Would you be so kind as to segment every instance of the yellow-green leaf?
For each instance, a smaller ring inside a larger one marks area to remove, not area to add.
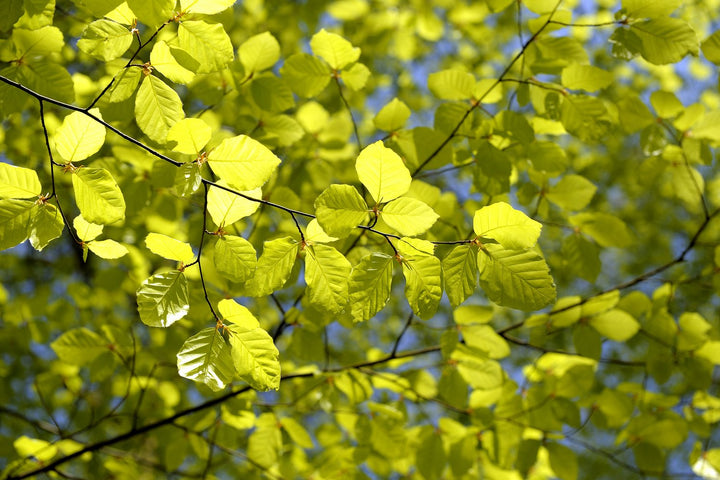
[[[111,342],[96,333],[84,328],[76,328],[65,332],[49,345],[62,361],[74,365],[84,365],[90,363],[97,357],[103,353],[108,351],[108,346]]]
[[[411,254],[403,253],[402,269],[406,282],[405,295],[413,311],[422,319],[429,319],[435,314],[442,296],[441,263],[439,259],[433,255],[408,248],[408,252],[415,252]]]
[[[86,244],[88,249],[96,255],[105,259],[117,259],[127,254],[128,252],[127,248],[123,245],[111,239],[107,239],[105,240],[97,240],[91,241]]]
[[[0,202],[0,250],[4,250],[15,246],[23,242],[28,238],[31,218],[31,213],[35,203],[30,201],[10,199],[2,199]]]
[[[469,296],[473,294],[478,282],[477,247],[467,244],[457,246],[442,260],[443,280],[444,289],[452,306],[456,307],[464,302]]]
[[[317,220],[320,225],[327,234],[339,238],[347,237],[356,226],[364,224],[368,217],[368,206],[355,187],[348,185],[331,185],[316,198],[314,205],[316,210]]]
[[[402,128],[410,117],[411,112],[408,106],[400,100],[394,98],[380,110],[374,118],[374,124],[376,128],[386,131],[392,132]]]
[[[231,41],[222,24],[218,23],[210,24],[203,21],[189,20],[181,22],[178,28],[178,39],[180,48],[185,51],[198,61],[197,73],[207,73],[221,71],[235,58]]]
[[[129,48],[133,41],[133,33],[126,27],[118,23],[104,19],[93,21],[88,25],[83,33],[81,38],[77,43],[77,47],[82,51],[95,58],[108,62],[121,56]]]
[[[148,74],[142,81],[135,100],[135,119],[140,128],[149,138],[158,143],[165,144],[170,128],[178,121],[185,117],[182,102],[175,91],[158,78]]]
[[[164,41],[156,41],[150,54],[150,60],[152,67],[161,73],[170,80],[175,83],[188,84],[196,77],[194,71],[198,69],[199,63],[182,50],[176,47],[171,47]],[[182,64],[178,59],[183,59]]]
[[[19,199],[37,197],[41,194],[42,188],[37,173],[33,170],[0,162],[0,198],[17,198]]]
[[[30,242],[36,250],[41,251],[53,240],[57,238],[62,234],[64,227],[64,222],[62,216],[56,207],[48,203],[44,203],[36,206],[33,210],[30,221],[28,233]]]
[[[254,276],[247,282],[247,294],[256,297],[263,297],[269,295],[284,285],[291,272],[299,251],[299,243],[290,237],[284,237],[277,239],[265,242],[261,256],[258,260]]]
[[[151,232],[145,237],[145,244],[150,251],[164,258],[177,261],[186,264],[190,263],[194,260],[195,256],[190,245],[187,243],[162,234]]]
[[[613,309],[594,316],[589,320],[590,325],[602,335],[610,339],[618,342],[622,342],[626,341],[635,335],[640,328],[640,324],[628,313],[619,309]]]
[[[314,54],[324,59],[334,70],[339,70],[357,61],[361,53],[359,48],[353,47],[351,43],[342,37],[336,34],[327,32],[326,30],[322,29],[311,38],[310,45]]]
[[[349,279],[349,306],[354,323],[361,322],[370,319],[385,306],[390,296],[391,290],[394,257],[379,252],[375,252],[362,258],[358,265],[354,267]]]
[[[238,50],[238,55],[245,70],[246,76],[272,67],[280,59],[280,48],[279,44],[273,35],[269,32],[264,32],[251,37],[241,44]]]
[[[699,51],[699,45],[695,32],[689,24],[682,19],[667,17],[669,18],[656,18],[641,22],[630,23],[631,31],[641,40],[640,54],[649,62],[657,65],[661,65],[679,62],[684,57],[689,54],[697,55]]]
[[[280,159],[261,143],[245,135],[240,135],[223,140],[208,156],[208,163],[214,172],[231,186],[240,190],[251,190],[262,186],[270,177],[280,163]]]
[[[295,93],[304,97],[312,97],[317,95],[322,92],[331,80],[330,69],[325,63],[309,54],[302,53],[293,55],[286,59],[280,72]]]
[[[500,305],[527,311],[539,310],[555,301],[556,293],[555,285],[549,273],[549,269],[542,256],[532,250],[508,250],[497,244],[486,244],[478,254],[479,281],[481,286],[490,300]]]
[[[260,328],[249,329],[237,324],[226,327],[229,333],[229,340],[231,347],[231,355],[237,374],[253,388],[257,390],[278,390],[281,376],[281,369],[279,361],[279,353],[270,336],[264,329]]]
[[[258,321],[247,308],[231,299],[222,299],[218,304],[218,310],[223,319],[246,329],[252,329],[259,328],[260,326]]]
[[[89,222],[82,217],[82,215],[78,215],[73,221],[73,225],[76,231],[78,236],[82,241],[87,242],[94,240],[98,236],[102,233],[104,227],[102,225]]]
[[[210,327],[202,330],[185,341],[177,355],[178,372],[180,376],[207,385],[212,391],[219,391],[226,387],[233,379],[236,373],[231,352],[232,348],[223,336],[220,329],[214,327]]]
[[[132,11],[142,23],[152,28],[156,27],[173,17],[176,0],[154,0],[150,1],[144,0],[126,0],[128,5]]]
[[[189,308],[189,297],[187,281],[183,273],[176,271],[172,271],[154,275],[144,281],[137,292],[138,311],[141,319],[146,325],[153,327],[168,327],[187,315]]]
[[[404,197],[396,199],[385,205],[381,211],[381,217],[385,222],[389,226],[404,236],[414,236],[422,234],[431,228],[435,223],[439,216],[433,209],[423,202],[414,198]]]
[[[433,94],[440,99],[449,100],[466,100],[471,98],[475,89],[476,81],[472,74],[458,70],[445,70],[428,75],[428,87]]]
[[[72,180],[77,205],[82,215],[88,222],[100,224],[111,224],[123,220],[125,216],[125,202],[122,192],[112,176],[107,170],[100,168],[93,168],[83,167],[73,171]]]
[[[522,249],[534,246],[537,242],[542,226],[539,222],[531,219],[521,211],[515,209],[505,202],[499,202],[482,208],[475,212],[473,223],[474,232],[477,236],[494,239],[508,249]]]
[[[357,158],[355,165],[359,179],[367,189],[377,203],[388,202],[402,195],[408,191],[412,180],[409,171],[399,156],[392,150],[384,146],[383,141],[378,141],[363,149]]]
[[[214,223],[218,226],[228,226],[256,212],[260,204],[259,202],[248,199],[214,186],[210,186],[208,194],[208,211]],[[260,188],[256,188],[252,190],[240,192],[248,197],[259,199],[263,196]],[[223,186],[227,186],[227,182],[221,181],[217,183]]]
[[[196,118],[185,118],[174,124],[169,130],[167,138],[168,143],[175,142],[175,144],[172,148],[173,151],[192,155],[196,155],[201,152],[212,136],[212,129],[204,120]]]
[[[83,160],[98,152],[105,142],[105,127],[101,124],[84,114],[79,112],[73,112],[64,118],[62,125],[56,131],[54,137],[56,150],[62,159],[69,163]],[[98,118],[102,118],[98,109],[93,109],[89,112]]]
[[[307,246],[305,260],[305,280],[308,287],[307,294],[309,301],[314,305],[322,308],[332,313],[337,313],[341,312],[348,300],[348,281],[352,268],[351,264],[342,254],[332,247],[320,244]]]
[[[256,251],[252,245],[248,241],[241,237],[229,235],[225,235],[220,237],[215,245],[214,254],[214,261],[216,268],[221,275],[233,282],[242,283],[251,278],[254,274],[257,263]]]
[[[605,88],[613,83],[614,77],[612,73],[590,65],[583,65],[573,63],[562,70],[561,81],[562,85],[571,90],[583,90],[589,92],[593,92]]]
[[[545,195],[548,200],[558,205],[564,209],[572,211],[582,210],[589,204],[597,189],[595,185],[584,177],[570,174],[565,176],[555,185],[550,187]]]
[[[181,11],[194,14],[200,14],[213,15],[222,12],[231,7],[237,0],[180,0]]]

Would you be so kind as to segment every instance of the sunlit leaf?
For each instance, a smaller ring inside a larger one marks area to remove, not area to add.
[[[154,327],[167,327],[186,316],[189,310],[189,298],[187,281],[185,275],[178,270],[154,275],[143,282],[137,292],[138,311],[141,319],[146,325]]]
[[[231,352],[232,348],[217,328],[209,327],[188,338],[184,343],[177,354],[177,360],[178,372],[180,376],[205,384],[213,391],[219,391],[226,387],[233,379],[235,375],[235,369]]]

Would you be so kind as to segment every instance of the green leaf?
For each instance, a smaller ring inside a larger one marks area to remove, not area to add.
[[[335,248],[321,244],[307,246],[305,250],[305,280],[308,287],[307,293],[309,301],[314,305],[336,314],[341,312],[348,300],[348,279],[351,273],[352,267],[349,261],[339,252]]]
[[[23,242],[28,238],[32,211],[35,203],[30,201],[9,199],[2,199],[0,202],[0,250],[4,250],[15,246]]]
[[[237,0],[180,0],[181,11],[189,13],[198,14],[213,15],[224,11],[231,7]]]
[[[682,0],[622,0],[621,5],[629,18],[635,19],[664,17],[669,15],[681,5]]]
[[[133,33],[126,27],[118,23],[105,19],[101,19],[93,22],[88,25],[82,35],[81,39],[77,42],[77,46],[80,50],[93,57],[106,62],[113,60],[123,55],[133,42]]]
[[[411,115],[411,111],[406,104],[396,98],[392,98],[394,99],[384,106],[376,115],[373,120],[375,127],[381,130],[392,132],[400,129],[404,126]]]
[[[278,420],[274,413],[262,413],[257,417],[255,430],[251,433],[248,440],[247,455],[250,460],[255,464],[260,466],[264,469],[269,469],[276,464],[280,455],[280,451],[283,447],[282,436]]]
[[[313,36],[310,42],[310,45],[314,54],[322,58],[335,70],[340,70],[358,60],[361,52],[359,48],[353,47],[351,43],[342,37],[336,34],[327,32],[326,30],[322,29]]]
[[[283,77],[293,90],[297,94],[304,97],[313,97],[322,92],[331,80],[330,70],[328,66],[320,60],[308,54],[302,53],[293,55],[286,59],[280,72]]]
[[[269,295],[283,286],[290,275],[299,251],[299,243],[290,237],[285,237],[264,242],[263,251],[257,263],[254,277],[249,280],[247,284],[247,294],[256,297],[263,297]]]
[[[230,346],[221,333],[220,328],[210,327],[202,330],[185,341],[177,354],[177,364],[179,376],[204,384],[214,391],[219,391],[226,387],[233,379],[235,375],[235,369]]]
[[[573,211],[582,210],[590,203],[597,189],[595,185],[584,177],[570,174],[565,176],[555,185],[549,188],[545,196],[548,200],[556,204],[566,210]]]
[[[456,307],[463,303],[473,293],[478,282],[477,248],[469,244],[462,244],[454,247],[448,255],[442,260],[443,278],[444,289],[452,306]]]
[[[169,46],[165,41],[156,41],[150,54],[150,62],[153,68],[161,73],[170,80],[175,83],[188,84],[195,78],[195,72],[199,66],[198,62],[183,50],[176,47]]]
[[[250,86],[252,97],[255,102],[262,110],[273,113],[279,113],[294,107],[295,103],[294,97],[290,88],[283,79],[277,77],[271,74],[264,74],[261,76],[255,77]]]
[[[583,90],[589,92],[594,92],[607,87],[614,82],[614,77],[612,73],[590,65],[572,64],[562,70],[561,81],[562,85],[571,90]]]
[[[185,118],[174,124],[169,130],[167,138],[168,143],[175,142],[175,144],[172,148],[173,151],[192,155],[196,155],[201,152],[212,136],[212,129],[204,120],[196,118]]]
[[[672,118],[678,115],[684,111],[684,107],[682,103],[672,92],[662,90],[658,90],[651,93],[650,98],[650,102],[658,116],[662,118]]]
[[[110,224],[124,220],[125,216],[125,202],[122,192],[112,176],[106,169],[83,167],[73,171],[72,180],[77,205],[82,215],[88,222],[100,224]]]
[[[519,251],[515,250],[507,250],[496,244],[486,244],[478,254],[479,280],[481,286],[490,300],[500,305],[527,311],[532,311],[540,309],[554,302],[556,297],[555,285],[544,260],[539,254],[532,250]]]
[[[81,112],[73,112],[64,118],[62,125],[58,128],[54,135],[55,147],[58,153],[65,162],[70,163],[84,160],[98,152],[105,142],[105,127],[101,124]],[[93,109],[89,112],[101,120],[102,118],[98,109]]]
[[[457,368],[463,379],[471,386],[476,389],[483,390],[491,390],[501,386],[504,379],[503,370],[499,363],[493,360],[488,359],[484,353],[468,347],[464,345],[459,345],[452,353],[450,357],[453,361],[457,362]]]
[[[50,345],[53,350],[62,361],[74,365],[84,365],[88,364],[101,354],[108,351],[108,347],[111,342],[97,334],[85,328],[77,328],[65,332],[53,342]]]
[[[314,447],[314,444],[312,439],[305,428],[296,420],[292,417],[283,417],[280,421],[281,426],[296,445],[302,448],[310,449]]]
[[[67,102],[73,102],[75,97],[73,80],[67,70],[62,66],[41,58],[39,59],[27,60],[18,65],[12,66],[7,69],[3,70],[2,74],[33,90],[38,93],[48,96],[56,100]]]
[[[259,322],[247,308],[231,299],[223,299],[218,302],[218,310],[223,319],[236,325],[242,328],[251,330],[260,327]]]
[[[36,197],[40,195],[42,191],[42,187],[36,172],[33,170],[12,165],[0,162],[0,198],[19,198],[19,199]]]
[[[165,144],[170,128],[178,121],[185,117],[182,102],[176,92],[161,80],[149,74],[142,81],[135,100],[135,119],[140,128],[149,138],[158,143]]]
[[[405,294],[412,309],[421,319],[429,319],[436,313],[442,296],[441,263],[439,259],[433,255],[421,254],[416,254],[409,256],[404,256],[402,263],[402,268],[406,283]]]
[[[706,59],[717,65],[720,65],[720,30],[717,30],[705,40],[701,44],[702,52]]]
[[[247,77],[256,72],[262,71],[272,67],[280,59],[280,48],[279,44],[273,35],[269,32],[265,32],[252,36],[242,43],[238,49],[238,56],[245,70]]]
[[[447,462],[447,457],[443,443],[443,439],[439,432],[436,432],[434,428],[431,426],[426,429],[427,432],[420,441],[415,454],[415,463],[418,471],[425,480],[435,480],[440,479]]]
[[[591,237],[600,245],[604,247],[614,247],[623,248],[631,245],[634,241],[633,235],[625,223],[618,218],[610,214],[596,212],[594,213],[583,213],[574,215],[569,218],[571,224],[579,228],[581,232]]]
[[[162,234],[151,232],[145,237],[145,243],[148,249],[155,254],[167,259],[189,264],[196,258],[191,247],[188,243],[180,241],[168,236]]]
[[[146,280],[145,280],[137,292],[138,311],[141,319],[146,325],[153,327],[167,327],[186,316],[189,310],[189,298],[187,280],[183,273],[177,271],[155,274]]]
[[[687,351],[694,350],[702,345],[709,339],[708,335],[712,328],[711,324],[704,319],[700,314],[692,312],[684,312],[679,319],[678,324],[677,349],[680,351]]]
[[[88,249],[98,256],[105,259],[116,259],[128,254],[128,249],[123,245],[111,239],[104,240],[96,240],[88,242],[86,245]]]
[[[512,165],[507,155],[486,141],[479,143],[475,155],[481,161],[476,161],[476,167],[474,171],[474,184],[478,191],[488,195],[498,195],[509,191],[510,187],[510,177],[512,170]]]
[[[139,20],[146,25],[152,28],[156,27],[173,17],[176,0],[155,0],[151,1],[141,0],[127,0],[127,3]]]
[[[600,99],[584,95],[565,95],[563,99],[560,112],[560,119],[567,132],[586,142],[599,142],[606,134],[610,128],[612,118],[608,113],[606,106]]]
[[[358,156],[355,165],[359,179],[367,189],[377,203],[388,202],[402,195],[408,191],[412,180],[409,171],[399,156],[392,150],[384,146],[382,141],[378,141],[363,149]]]
[[[433,94],[437,97],[444,100],[466,100],[472,98],[476,82],[475,78],[472,74],[458,70],[445,70],[428,75],[428,87]]]
[[[640,328],[640,324],[628,313],[619,309],[613,309],[594,316],[589,320],[590,325],[602,335],[612,340],[619,342],[625,342],[636,334]]]
[[[56,26],[45,26],[35,29],[15,28],[12,33],[12,40],[16,48],[16,52],[17,58],[45,57],[51,54],[60,52],[64,44],[62,32]]]
[[[208,200],[207,209],[213,221],[218,227],[222,227],[231,225],[243,218],[250,216],[257,211],[260,203],[227,191],[215,186],[210,186],[208,194]],[[248,197],[258,199],[262,198],[262,192],[260,187],[249,191],[239,192]],[[222,186],[227,186],[227,183],[221,180],[218,184]]]
[[[46,203],[42,203],[32,210],[28,233],[30,242],[36,250],[41,251],[53,240],[57,238],[62,234],[64,227],[63,219],[57,208],[53,205]]]
[[[565,151],[560,146],[553,142],[533,142],[528,149],[528,157],[532,162],[534,168],[539,171],[546,172],[548,175],[553,176],[563,173],[568,166],[568,162]]]
[[[510,348],[505,339],[498,335],[490,325],[462,325],[460,329],[466,344],[471,347],[484,352],[492,359],[499,359],[507,357],[510,353]]]
[[[44,440],[31,438],[23,435],[13,441],[13,446],[21,457],[30,458],[34,458],[41,462],[48,462],[58,454],[58,446]]]
[[[594,282],[599,274],[602,268],[599,254],[600,250],[596,244],[588,240],[580,234],[572,234],[565,238],[563,242],[561,251],[566,268],[574,274],[590,282]]]
[[[402,197],[394,200],[384,206],[380,213],[382,218],[386,224],[404,236],[416,236],[425,232],[431,228],[439,217],[431,207],[419,200],[407,197]]]
[[[135,92],[142,76],[142,72],[140,68],[129,67],[122,70],[116,77],[115,81],[103,98],[111,103],[117,103],[122,102],[130,98]]]
[[[344,83],[353,91],[359,91],[366,85],[367,81],[371,74],[371,73],[367,66],[361,63],[355,63],[352,67],[342,72],[342,78]]]
[[[257,390],[277,390],[280,384],[281,374],[281,369],[279,361],[279,353],[268,333],[260,327],[249,329],[237,324],[226,327],[229,334],[229,340],[232,358],[237,374],[253,388]]]
[[[208,156],[208,162],[214,173],[227,182],[231,186],[243,191],[250,190],[260,187],[268,180],[280,163],[280,159],[261,143],[245,135],[240,135],[223,140]]]
[[[379,252],[375,252],[362,258],[360,262],[353,269],[349,279],[349,305],[353,321],[357,323],[371,319],[386,305],[391,293],[394,257]]]
[[[222,24],[210,24],[203,21],[190,21],[182,21],[178,28],[178,39],[180,48],[185,51],[198,61],[197,73],[209,73],[223,70],[234,58],[233,47],[231,41]]]
[[[314,203],[318,222],[324,231],[329,235],[339,238],[346,238],[356,226],[364,224],[368,217],[368,207],[365,201],[352,185],[329,185],[316,199]]]
[[[539,222],[531,219],[522,212],[503,202],[499,202],[482,208],[475,212],[473,223],[474,232],[479,237],[489,238],[495,240],[508,249],[520,249],[532,247],[537,243],[542,226]]]
[[[257,263],[256,251],[252,245],[248,241],[241,237],[229,235],[225,235],[220,237],[218,241],[215,245],[214,254],[214,261],[216,268],[221,275],[233,282],[242,283],[253,276]]]
[[[87,242],[94,240],[98,236],[102,233],[104,227],[101,225],[88,222],[81,216],[83,215],[78,215],[73,221],[73,225],[76,231],[78,236],[82,241]]]
[[[661,65],[679,62],[684,57],[689,54],[697,55],[699,50],[698,41],[694,31],[687,22],[676,18],[656,18],[645,21],[630,24],[632,31],[641,40],[640,54],[649,62],[656,65]]]
[[[578,478],[579,468],[577,456],[570,448],[555,442],[548,442],[546,446],[548,453],[550,465],[556,476],[562,480],[575,480]]]

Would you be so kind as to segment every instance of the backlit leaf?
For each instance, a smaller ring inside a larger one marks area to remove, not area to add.
[[[87,243],[87,248],[96,255],[105,259],[116,259],[124,256],[129,253],[127,247],[111,239],[106,239],[104,240],[94,240]]]
[[[158,78],[148,74],[142,81],[138,90],[135,102],[135,119],[140,128],[149,138],[158,143],[165,144],[170,129],[175,123],[185,117],[182,102],[175,91]]]
[[[267,69],[271,67],[279,60],[280,54],[280,47],[274,36],[269,32],[265,32],[252,36],[242,43],[238,49],[238,55],[247,75]]]
[[[64,333],[49,345],[62,361],[75,365],[81,365],[88,364],[98,356],[108,350],[109,341],[96,333],[84,328],[75,328]]]
[[[473,223],[474,232],[477,236],[494,239],[508,249],[520,249],[532,247],[536,244],[542,227],[540,223],[527,217],[524,213],[503,202],[499,202],[482,208],[475,212]]]
[[[240,135],[223,140],[208,156],[208,163],[214,172],[231,186],[243,191],[250,190],[260,187],[267,181],[280,163],[280,159],[276,156],[265,146],[259,142],[245,135]]]
[[[356,226],[364,224],[368,217],[368,206],[355,187],[348,185],[331,185],[315,199],[315,207],[318,222],[325,232],[332,236],[339,238],[347,237]]]
[[[679,61],[688,54],[697,55],[699,48],[698,42],[695,32],[685,21],[675,18],[655,18],[643,22],[631,23],[631,29],[639,38],[641,42],[640,54],[649,62],[658,65],[674,63]]]
[[[253,246],[248,241],[241,237],[229,235],[225,235],[220,237],[215,245],[214,254],[214,260],[215,266],[219,273],[233,282],[242,283],[253,276],[257,262],[256,252]]]
[[[175,145],[172,147],[173,151],[192,155],[196,155],[201,152],[212,136],[212,129],[207,123],[200,119],[194,118],[185,118],[174,124],[169,130],[167,138],[167,142],[175,142]]]
[[[33,170],[0,162],[0,198],[30,198],[40,196],[42,187],[36,172]]]
[[[194,260],[195,256],[190,245],[186,242],[182,242],[166,235],[152,232],[145,237],[145,243],[148,249],[154,253],[164,258],[177,261],[186,264],[190,263]]]
[[[77,205],[86,221],[98,224],[111,224],[123,220],[125,216],[125,201],[121,190],[109,172],[105,169],[83,167],[73,171],[72,180]]]
[[[473,96],[476,80],[472,74],[458,70],[445,70],[431,74],[428,78],[428,87],[433,94],[437,97],[444,100],[465,100],[469,99]]]
[[[178,271],[155,274],[144,281],[137,292],[138,311],[141,319],[146,325],[153,327],[167,327],[186,316],[189,310],[189,298],[187,280],[183,273]]]
[[[422,201],[407,197],[400,197],[384,206],[381,212],[381,217],[385,222],[389,226],[404,236],[414,236],[422,234],[431,228],[439,217],[434,210]]]
[[[281,73],[288,83],[294,92],[303,97],[313,97],[322,92],[331,80],[330,70],[327,65],[320,60],[308,54],[302,53],[293,55],[286,59],[281,69]]]
[[[339,70],[357,61],[360,55],[360,49],[352,46],[350,42],[336,34],[327,32],[323,28],[311,38],[310,45],[314,54],[324,59],[334,69]]]
[[[379,129],[391,132],[402,128],[410,117],[411,112],[407,105],[396,98],[393,98],[393,100],[384,106],[377,114],[374,118],[374,125]]]
[[[388,202],[404,194],[409,190],[411,181],[410,173],[400,157],[392,150],[384,146],[381,140],[363,149],[358,156],[355,164],[359,179],[367,189],[377,203]]]
[[[4,250],[15,246],[23,242],[28,238],[31,218],[31,213],[35,203],[30,201],[9,199],[2,199],[0,202],[0,250]]]
[[[339,313],[344,307],[348,300],[348,281],[352,268],[350,262],[339,252],[335,248],[321,244],[306,247],[305,266],[305,280],[308,286],[307,295],[311,303],[334,313]]]
[[[376,252],[362,258],[358,265],[354,267],[349,279],[349,306],[354,323],[369,320],[384,307],[390,297],[392,280],[394,257]]]
[[[208,211],[214,223],[218,226],[229,226],[243,218],[247,217],[256,212],[259,207],[259,202],[251,200],[227,191],[215,186],[210,186],[208,194]],[[261,199],[262,193],[260,187],[252,190],[240,192],[250,198]],[[226,186],[226,182],[220,180],[219,185]]]
[[[263,251],[257,263],[254,276],[248,281],[247,288],[248,295],[258,297],[262,297],[268,295],[283,286],[287,280],[291,272],[299,251],[299,244],[289,236],[264,242]]]
[[[33,210],[29,226],[29,238],[30,242],[35,249],[41,251],[53,240],[57,238],[62,234],[64,227],[64,222],[60,213],[56,207],[48,203],[44,203],[36,206]]]
[[[64,161],[68,162],[77,162],[85,159],[98,152],[105,142],[105,127],[96,121],[85,115],[79,112],[73,112],[66,116],[62,124],[56,132],[54,137],[56,150]],[[100,113],[96,108],[89,112],[101,119]]]
[[[107,62],[115,59],[121,56],[131,46],[133,39],[132,32],[126,27],[118,23],[104,19],[93,21],[88,25],[77,45],[80,50],[94,57]]]
[[[444,289],[449,299],[452,306],[456,307],[465,301],[474,291],[477,285],[478,279],[477,254],[477,248],[468,244],[455,246],[453,250],[442,260],[443,278]]]
[[[232,324],[227,327],[231,349],[232,358],[237,374],[256,390],[278,390],[280,383],[280,377],[281,369],[279,361],[279,353],[268,333],[260,327],[249,329],[237,324]]]
[[[226,387],[233,379],[235,375],[235,369],[231,352],[231,347],[217,328],[211,327],[202,330],[186,340],[177,354],[178,375],[188,379],[205,384],[213,391],[219,391]]]
[[[479,281],[488,298],[499,305],[529,311],[538,310],[550,304],[555,300],[556,294],[555,286],[547,265],[542,257],[532,250],[506,250],[502,246],[494,244],[485,244],[485,250],[478,253]]]

